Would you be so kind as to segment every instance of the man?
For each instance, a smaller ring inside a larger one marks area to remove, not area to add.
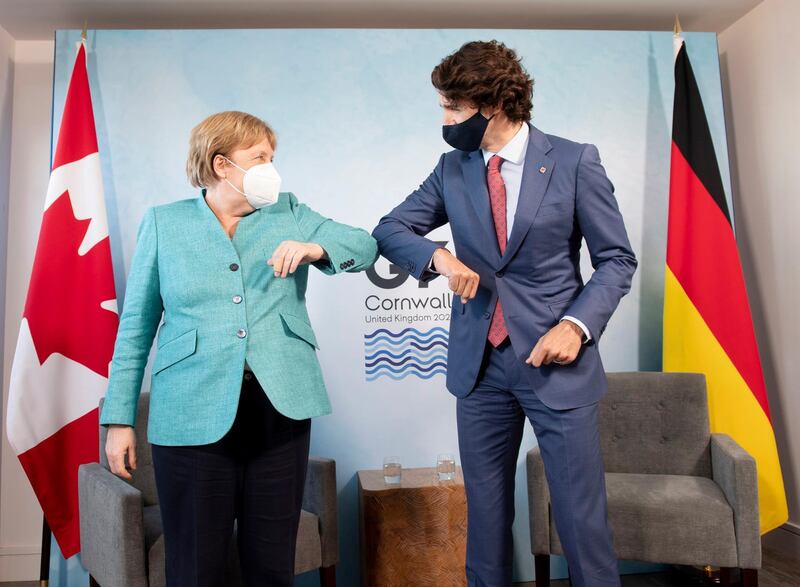
[[[444,154],[425,182],[379,222],[373,233],[384,256],[423,282],[443,274],[455,295],[449,337],[447,387],[457,398],[458,439],[468,502],[467,578],[469,586],[511,586],[515,470],[526,416],[531,421],[543,454],[553,513],[575,587],[620,585],[608,517],[598,426],[598,401],[608,387],[597,343],[621,298],[627,293],[637,264],[609,181],[594,146],[545,134],[529,124],[533,83],[514,51],[495,41],[467,43],[433,69],[432,80],[444,113],[443,138],[457,150]],[[457,255],[424,237],[427,233],[449,222]],[[595,272],[585,285],[579,270],[581,238],[586,240]]]

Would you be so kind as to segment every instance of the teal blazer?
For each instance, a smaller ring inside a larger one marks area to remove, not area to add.
[[[330,259],[313,264],[325,274],[360,271],[371,267],[378,257],[376,242],[366,231],[335,222],[316,213],[290,193],[281,193],[276,204],[258,210],[241,219],[231,240],[205,201],[204,196],[149,208],[141,223],[131,267],[111,367],[108,389],[99,423],[135,425],[136,408],[148,355],[158,328],[157,349],[152,367],[148,441],[162,445],[195,445],[216,442],[230,429],[236,415],[245,359],[276,409],[292,419],[306,419],[332,412],[316,353],[318,344],[307,314],[305,301],[309,264],[285,278],[276,277],[266,262],[284,239],[316,243],[322,246]]]

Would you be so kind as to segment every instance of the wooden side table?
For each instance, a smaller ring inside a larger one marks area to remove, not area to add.
[[[360,527],[362,586],[367,587],[460,587],[466,585],[465,568],[467,526],[467,511],[462,470],[457,467],[454,481],[439,481],[435,468],[402,469],[402,483],[392,485],[384,483],[383,470],[358,471],[360,513]]]

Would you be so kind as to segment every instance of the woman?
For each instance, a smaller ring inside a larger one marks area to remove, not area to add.
[[[109,428],[106,451],[112,472],[126,479],[137,466],[133,428],[145,364],[157,329],[161,322],[153,365],[148,429],[164,530],[167,585],[221,585],[235,518],[243,579],[247,585],[292,585],[295,547],[309,451],[310,419],[331,411],[316,353],[317,343],[304,305],[309,264],[328,274],[361,271],[371,266],[377,258],[376,242],[367,232],[327,219],[300,203],[292,193],[279,193],[280,179],[272,163],[277,138],[270,127],[257,117],[239,112],[224,112],[207,117],[191,133],[187,170],[190,183],[202,189],[202,196],[152,208],[144,214],[130,271],[101,422]]]

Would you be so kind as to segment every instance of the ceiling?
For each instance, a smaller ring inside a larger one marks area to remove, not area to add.
[[[352,28],[533,28],[635,30],[671,30],[675,14],[679,15],[684,30],[721,32],[763,0],[0,0],[0,26],[18,40],[51,40],[55,29],[81,29],[86,19],[90,29],[126,28]]]

